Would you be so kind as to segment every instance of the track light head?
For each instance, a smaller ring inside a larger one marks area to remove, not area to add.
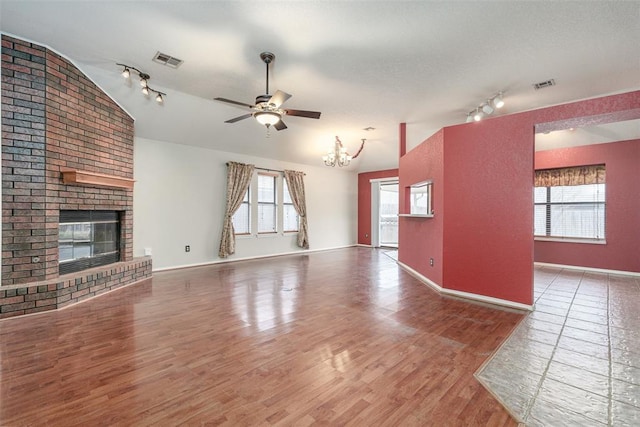
[[[504,105],[504,101],[502,97],[502,92],[501,92],[493,98],[492,103],[495,108],[498,109],[502,108]]]
[[[473,119],[477,122],[481,120],[484,116],[484,114],[480,108],[477,108],[473,117]]]
[[[487,101],[487,103],[483,104],[482,109],[483,112],[488,115],[492,114],[494,112],[494,108],[490,105],[490,101]]]
[[[474,118],[472,113],[468,113],[466,120],[466,123],[470,123],[470,122],[474,121]]]

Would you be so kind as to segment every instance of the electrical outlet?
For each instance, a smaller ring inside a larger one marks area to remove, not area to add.
[[[431,257],[429,263],[432,268],[434,265],[434,259],[432,258]]]
[[[190,252],[190,245],[186,245],[185,248],[185,252]]]

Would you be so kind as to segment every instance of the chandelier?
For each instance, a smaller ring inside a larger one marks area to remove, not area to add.
[[[326,166],[334,167],[337,165],[340,167],[348,166],[350,164],[351,160],[356,158],[361,152],[364,146],[366,139],[361,139],[362,142],[360,147],[356,154],[352,156],[347,152],[343,145],[338,136],[337,135],[333,150],[331,150],[325,155],[322,158]]]

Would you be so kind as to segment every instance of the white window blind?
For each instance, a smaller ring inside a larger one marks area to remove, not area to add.
[[[534,215],[534,236],[542,236],[564,238],[605,239],[605,183],[594,184],[563,186],[536,187],[534,195],[535,200]]]

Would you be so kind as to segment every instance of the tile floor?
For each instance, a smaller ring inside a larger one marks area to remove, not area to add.
[[[517,419],[529,426],[640,426],[640,277],[624,276],[547,267],[536,266],[534,291],[535,311],[528,315],[491,359],[478,370],[476,376],[505,406]]]

